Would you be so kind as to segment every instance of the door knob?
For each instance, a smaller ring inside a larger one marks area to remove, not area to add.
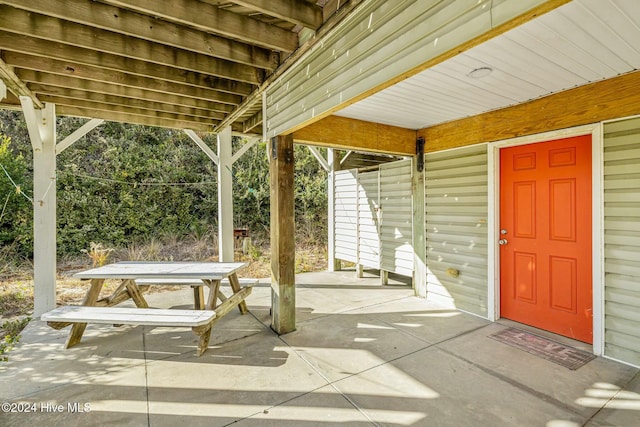
[[[498,241],[499,245],[506,245],[508,243],[507,239],[501,239]]]

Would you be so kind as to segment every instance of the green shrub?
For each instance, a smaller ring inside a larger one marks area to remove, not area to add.
[[[90,242],[99,242],[107,247],[121,248],[156,237],[171,235],[177,238],[207,234],[217,227],[217,167],[190,138],[181,131],[105,122],[57,156],[57,211],[59,256],[78,255],[84,250],[90,250]],[[248,227],[255,242],[266,239],[269,234],[270,192],[269,167],[265,143],[260,143],[245,153],[233,166],[234,221],[236,228]],[[306,146],[295,146],[295,208],[297,230],[304,240],[326,244],[327,212],[326,174]],[[33,178],[31,167],[31,149],[21,113],[2,111],[0,117],[0,161],[24,193],[30,196]],[[0,218],[0,245],[15,245],[17,253],[30,257],[32,252],[32,205],[13,185],[0,169],[0,204],[7,204]],[[62,139],[83,124],[84,119],[65,117],[57,121],[58,140]],[[202,138],[215,152],[216,142],[215,135],[206,135]],[[233,137],[234,151],[240,148],[245,141]]]

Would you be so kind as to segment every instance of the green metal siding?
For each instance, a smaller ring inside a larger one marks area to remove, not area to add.
[[[640,365],[640,118],[604,124],[604,270],[605,292],[604,298],[605,328],[605,355],[636,365]]]
[[[380,165],[380,195],[381,215],[380,228],[381,250],[381,269],[406,276],[412,276],[414,268],[413,261],[413,219],[412,200],[413,196],[412,177],[412,160],[403,160]]]
[[[357,170],[336,171],[335,179],[335,258],[355,263],[357,262],[357,230],[358,220],[357,216],[358,208]]]
[[[358,191],[359,195],[358,202],[358,263],[366,267],[376,269],[380,269],[380,240],[379,217],[379,173],[377,170],[358,174]]]
[[[488,285],[487,281],[488,263],[488,227],[488,168],[486,143],[466,148],[433,153],[425,155],[425,199],[427,270],[427,298],[482,316],[487,317]],[[447,272],[451,269],[459,271],[458,278]]]

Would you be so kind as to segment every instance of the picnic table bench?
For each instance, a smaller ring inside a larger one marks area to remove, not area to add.
[[[190,326],[200,338],[197,355],[204,353],[208,346],[212,326],[221,318],[237,306],[242,314],[249,312],[244,299],[249,295],[256,280],[242,280],[248,286],[242,286],[236,274],[238,270],[244,267],[246,263],[182,262],[121,262],[74,274],[75,277],[92,281],[82,306],[67,306],[58,308],[42,315],[41,319],[47,322],[52,328],[58,329],[73,325],[66,343],[67,349],[81,341],[87,323],[96,323],[165,326]],[[194,287],[194,310],[172,310],[150,309],[142,294],[150,284],[186,284]],[[119,279],[123,281],[111,296],[97,300],[106,279]],[[223,280],[227,280],[234,293],[228,298],[219,292],[220,285]],[[131,298],[138,307],[134,308],[113,307]],[[203,286],[208,286],[210,290],[207,302],[204,302]],[[219,298],[222,302],[221,306],[216,305]]]
[[[55,327],[61,323],[85,323],[108,324],[118,324],[160,326],[191,327],[194,333],[200,338],[198,346],[197,355],[199,356],[206,351],[210,339],[211,329],[217,312],[209,310],[190,310],[156,309],[117,307],[67,306],[62,306],[42,315],[40,319]]]

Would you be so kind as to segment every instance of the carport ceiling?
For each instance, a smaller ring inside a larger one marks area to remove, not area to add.
[[[0,6],[0,76],[8,86],[10,94],[0,107],[20,107],[18,96],[30,96],[39,107],[44,102],[55,103],[57,114],[89,117],[159,126],[208,130],[230,125],[238,132],[261,133],[261,106],[260,91],[265,82],[300,46],[299,35],[318,30],[327,19],[338,20],[337,7],[345,3],[334,0],[245,0],[241,1],[187,0],[57,0],[53,1],[3,0]]]
[[[350,106],[335,114],[342,116],[412,129],[419,129],[518,104],[578,86],[610,78],[640,69],[640,2],[636,0],[575,0],[527,23]]]

